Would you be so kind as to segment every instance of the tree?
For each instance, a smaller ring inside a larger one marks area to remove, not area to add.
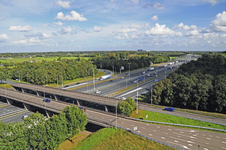
[[[120,101],[118,104],[117,109],[118,113],[122,114],[123,115],[130,116],[133,111],[133,107],[126,101]]]
[[[136,106],[137,107],[134,101],[131,97],[130,97],[125,100],[132,106],[133,110],[136,110]]]

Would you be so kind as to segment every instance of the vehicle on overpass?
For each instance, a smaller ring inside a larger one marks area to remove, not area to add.
[[[101,92],[102,91],[98,90],[94,93],[98,94],[101,93]]]
[[[79,109],[82,109],[85,113],[86,109],[83,107],[79,107]]]
[[[111,78],[111,75],[103,75],[105,76],[101,76],[100,79],[101,80],[103,80]]]
[[[154,67],[149,68],[150,71],[153,71],[154,69]]]
[[[43,101],[49,103],[50,101],[50,100],[46,98],[47,99],[43,99]]]
[[[22,119],[24,119],[28,117],[28,115],[24,115],[23,114]]]

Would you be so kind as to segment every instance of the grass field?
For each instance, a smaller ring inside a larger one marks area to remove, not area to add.
[[[121,150],[135,150],[139,149],[142,150],[146,149],[155,150],[173,150],[173,148],[159,144],[157,143],[138,136],[128,132],[124,130],[118,129],[117,131],[113,128],[106,128],[100,130],[89,137],[80,142],[77,147],[76,146],[73,150]]]
[[[173,60],[177,58],[178,57],[170,57],[170,60]]]
[[[34,61],[39,62],[41,62],[43,60],[51,61],[56,60],[59,58],[57,57],[37,57],[35,58],[22,58],[8,59],[0,59],[0,62],[9,62],[7,63],[12,62],[18,62],[31,61],[36,62]],[[61,57],[61,59],[77,59],[78,57]],[[81,59],[85,59],[87,60],[91,58],[89,57],[80,57]]]
[[[131,117],[139,119],[148,120],[162,122],[173,123],[177,124],[181,124],[197,126],[207,127],[211,128],[222,129],[226,130],[226,126],[210,123],[202,121],[195,120],[181,117],[177,116],[176,116],[165,114],[149,111],[141,110],[140,109],[138,114],[136,114],[136,111],[133,112],[131,116]],[[148,118],[146,119],[146,115],[148,115]]]

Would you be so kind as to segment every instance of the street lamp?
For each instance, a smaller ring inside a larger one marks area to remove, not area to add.
[[[130,79],[130,67],[131,63],[127,63],[129,64],[129,81]]]
[[[152,104],[152,86],[154,85],[151,85],[151,106]]]
[[[116,102],[116,131],[117,129],[117,111],[118,99]]]
[[[114,75],[114,65],[112,66],[113,68],[113,77]]]
[[[137,84],[137,112],[136,112],[138,115],[138,81]]]
[[[92,68],[93,70],[93,74],[94,78],[93,76],[94,88],[94,92],[95,90],[95,77],[94,68]]]
[[[58,73],[57,75],[57,88],[58,86]]]

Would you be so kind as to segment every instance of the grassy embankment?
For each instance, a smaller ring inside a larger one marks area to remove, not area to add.
[[[179,124],[191,125],[196,126],[208,127],[211,128],[222,129],[226,130],[226,126],[216,124],[202,121],[190,119],[177,116],[170,115],[166,114],[160,113],[149,111],[143,110],[139,110],[139,112],[137,115],[135,110],[130,117],[140,119],[154,121],[163,122]],[[146,119],[146,115],[148,115],[148,118]]]
[[[128,132],[124,130],[118,129],[117,131],[113,128],[105,128],[100,130],[88,137],[83,140],[79,137],[75,139],[74,144],[73,150],[101,150],[105,149],[108,150],[112,150],[137,149],[143,149],[162,150],[166,150],[166,149],[170,150],[174,150],[173,148],[159,144],[155,142],[146,139],[133,134]],[[59,149],[62,150],[70,150],[71,146],[68,145],[70,144],[65,142],[60,145]],[[77,142],[80,141],[79,143]]]

